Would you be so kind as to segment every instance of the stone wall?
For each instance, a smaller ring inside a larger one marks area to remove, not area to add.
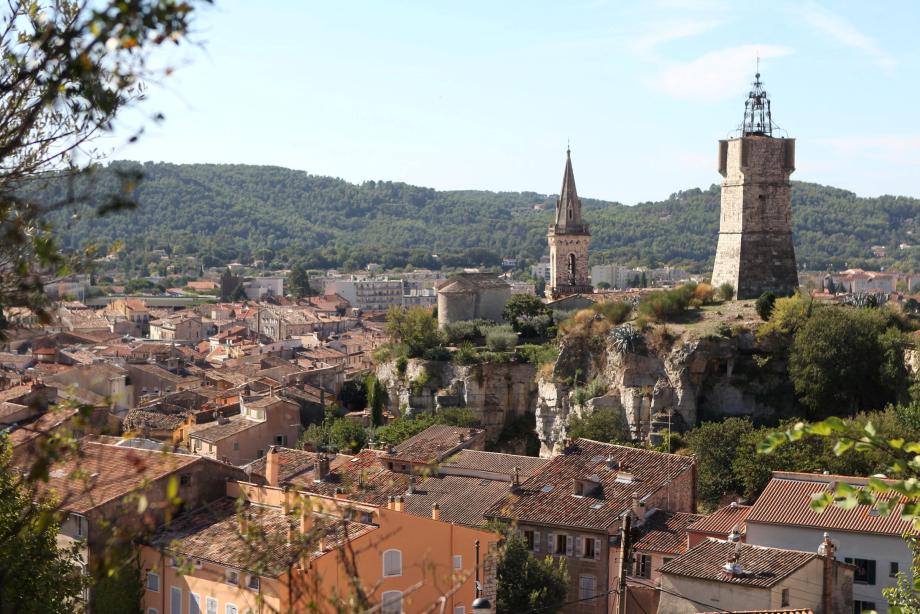
[[[792,294],[798,286],[797,271],[792,235],[791,189],[788,176],[794,171],[794,140],[756,136],[720,141],[720,172],[723,176],[720,215],[720,231],[712,280],[713,285],[732,284],[738,298],[754,298],[769,290],[781,295]]]
[[[507,421],[523,414],[534,411],[537,401],[536,369],[533,365],[517,363],[485,364],[462,366],[450,362],[410,359],[403,374],[399,373],[394,360],[377,365],[377,377],[388,390],[390,409],[410,415],[420,412],[436,411],[448,407],[465,407],[476,412],[486,432],[487,441],[495,442]]]
[[[555,234],[552,230],[548,236],[550,251],[551,275],[549,286],[551,292],[559,293],[590,292],[590,284],[588,270],[588,249],[591,237],[587,234]],[[568,262],[570,253],[575,255],[575,284],[571,286],[568,270]]]

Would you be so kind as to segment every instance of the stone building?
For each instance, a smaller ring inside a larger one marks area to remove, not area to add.
[[[712,281],[715,287],[728,282],[735,288],[737,299],[755,298],[766,291],[789,296],[798,288],[797,269],[792,236],[790,175],[795,169],[795,140],[787,138],[774,138],[769,101],[758,72],[748,99],[740,137],[719,142],[719,171],[722,177],[720,229]]]
[[[438,321],[440,326],[453,322],[479,319],[503,322],[502,312],[511,297],[511,286],[505,281],[490,273],[460,273],[453,276],[438,286]]]
[[[581,203],[577,194],[570,152],[567,148],[567,156],[562,187],[557,202],[554,224],[550,225],[547,236],[550,249],[550,278],[547,289],[553,298],[568,294],[592,292],[588,274],[588,248],[590,240],[588,225],[583,222],[581,214]]]

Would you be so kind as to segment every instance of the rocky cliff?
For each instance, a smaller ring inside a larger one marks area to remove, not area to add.
[[[559,451],[565,438],[569,422],[573,416],[583,416],[604,407],[620,411],[634,437],[659,441],[669,427],[679,431],[694,426],[700,418],[723,416],[749,416],[755,419],[773,417],[796,404],[788,379],[782,342],[775,339],[761,340],[745,329],[702,337],[685,336],[658,326],[639,336],[634,346],[625,350],[614,343],[612,338],[565,338],[551,377],[540,377],[536,402],[537,434],[541,441],[541,455],[550,456]],[[585,398],[585,390],[607,390],[600,397]]]

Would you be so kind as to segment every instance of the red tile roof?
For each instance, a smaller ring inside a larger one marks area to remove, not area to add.
[[[689,531],[701,533],[720,534],[728,535],[736,525],[740,529],[751,510],[753,506],[743,505],[733,503],[719,509],[695,522],[688,527]]]
[[[675,513],[657,510],[645,519],[645,523],[638,529],[639,536],[633,545],[635,550],[643,552],[654,552],[668,554],[680,554],[686,551],[687,539],[687,526],[701,519],[702,515],[682,512]]]
[[[868,479],[855,477],[798,473],[774,472],[773,477],[750,511],[746,522],[806,527],[827,530],[846,531],[900,536],[912,530],[911,523],[900,519],[900,504],[896,504],[889,515],[879,515],[871,505],[860,505],[848,510],[832,505],[820,514],[811,509],[810,504],[812,495],[833,490],[835,482],[845,482],[857,487],[865,486]]]
[[[668,562],[660,568],[660,573],[762,588],[770,588],[820,555],[815,552],[805,552],[745,544],[708,538],[684,554]],[[738,553],[737,563],[741,569],[741,573],[729,574],[724,568],[732,553]]]
[[[443,458],[461,446],[468,445],[471,438],[481,434],[482,430],[478,429],[445,425],[433,425],[397,445],[394,451],[387,453],[385,457],[409,462],[422,463],[429,463],[440,462]]]
[[[523,482],[519,493],[510,495],[489,510],[488,517],[587,529],[606,530],[618,521],[619,516],[631,506],[631,498],[634,493],[641,499],[665,487],[680,474],[692,470],[694,458],[604,443],[578,438],[562,455],[557,456],[533,477]],[[577,496],[572,493],[574,480],[586,480],[594,477],[599,481],[599,488],[593,496]],[[618,470],[608,466],[608,457],[615,465],[622,464],[628,468],[629,478]]]

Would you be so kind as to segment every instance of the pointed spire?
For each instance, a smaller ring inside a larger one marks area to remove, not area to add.
[[[556,232],[584,232],[581,216],[581,204],[577,194],[571,158],[571,150],[567,145],[566,156],[566,162],[562,186],[557,204],[555,223]]]

